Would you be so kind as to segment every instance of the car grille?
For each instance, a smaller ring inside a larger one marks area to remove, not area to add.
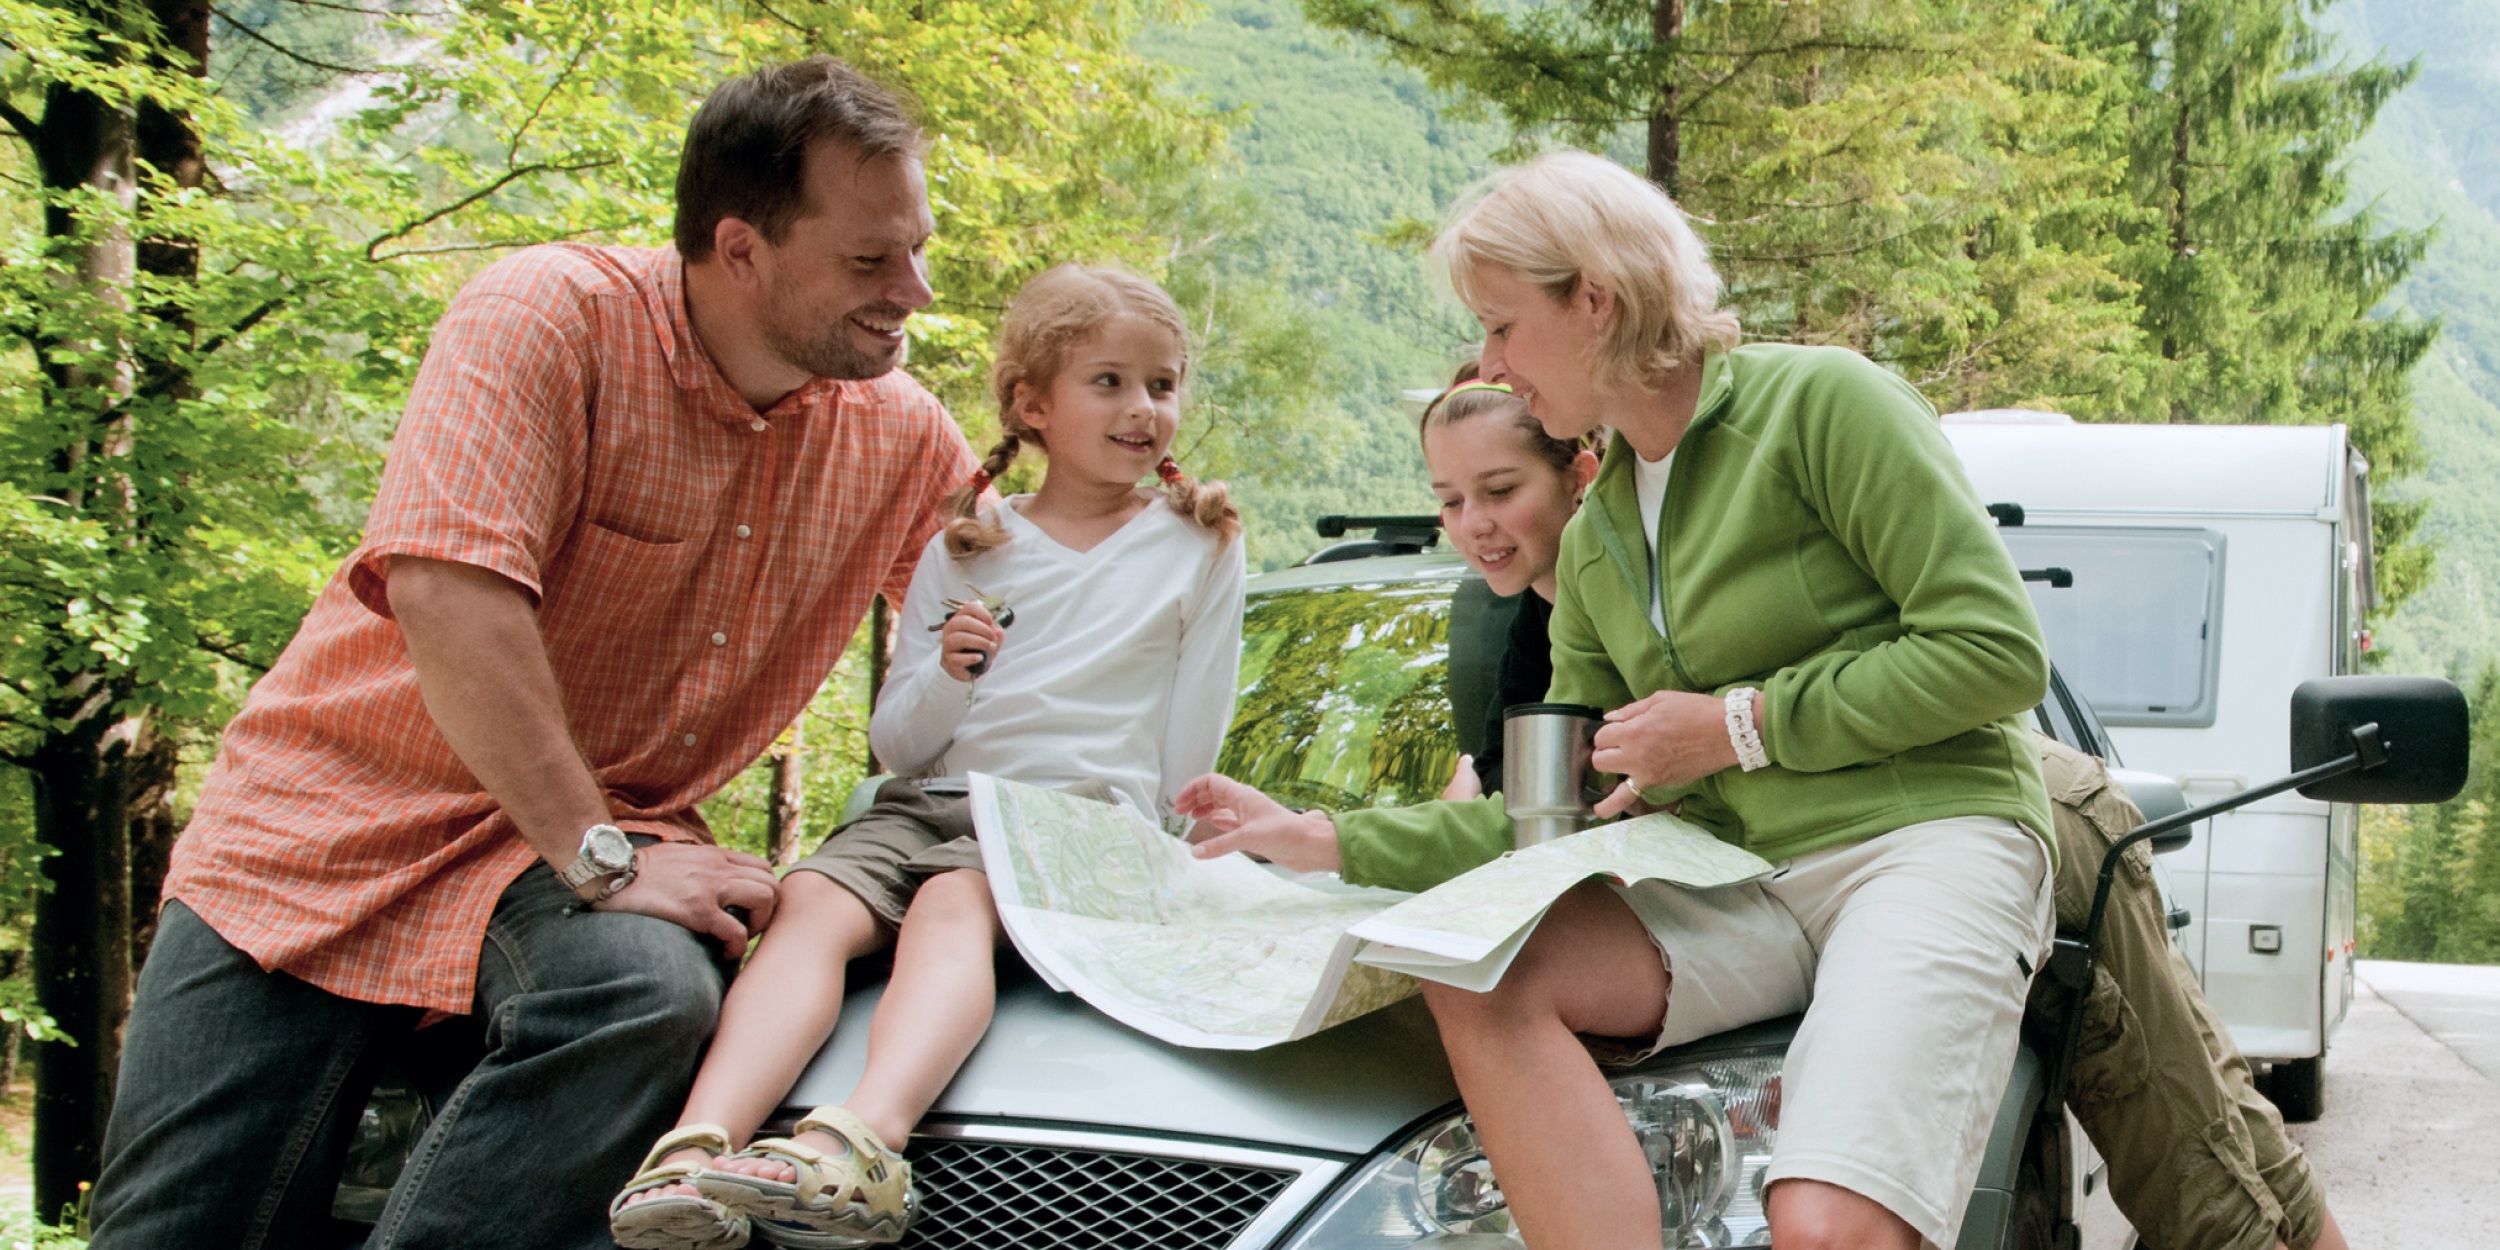
[[[1217,1250],[1234,1240],[1294,1179],[1292,1172],[1099,1150],[945,1138],[915,1138],[908,1152],[922,1204],[901,1246],[921,1250]]]

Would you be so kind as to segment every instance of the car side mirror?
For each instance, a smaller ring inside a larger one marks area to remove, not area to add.
[[[2471,739],[2467,703],[2459,687],[2444,679],[2414,676],[2368,675],[2314,679],[2298,685],[2291,697],[2291,755],[2296,773],[2340,760],[2360,750],[2365,758],[2360,769],[2299,787],[2300,795],[2319,801],[2394,804],[2438,803],[2453,797],[2464,787]],[[2355,731],[2375,725],[2375,747],[2357,739]]]

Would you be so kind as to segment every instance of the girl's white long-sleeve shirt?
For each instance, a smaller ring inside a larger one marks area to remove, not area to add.
[[[871,745],[886,768],[910,777],[960,776],[975,770],[1047,787],[1099,778],[1142,813],[1161,821],[1180,787],[1213,767],[1235,703],[1246,570],[1243,546],[1186,521],[1155,492],[1151,503],[1088,552],[1073,552],[1021,515],[1018,495],[996,510],[1010,540],[989,551],[958,559],[946,550],[942,532],[926,546],[903,606],[892,664],[870,721]],[[1010,605],[1015,617],[986,673],[966,684],[941,669],[938,626],[949,613],[942,599],[975,597],[975,588]]]

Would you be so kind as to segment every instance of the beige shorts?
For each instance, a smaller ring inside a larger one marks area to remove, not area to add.
[[[815,851],[792,865],[792,871],[807,871],[826,876],[855,894],[888,928],[898,930],[922,881],[946,871],[983,868],[968,796],[925,793],[919,780],[897,778],[881,783],[872,806],[858,818],[836,830]],[[1114,803],[1118,796],[1104,783],[1089,780],[1064,788],[1067,793]]]
[[[1612,888],[1645,927],[1670,976],[1668,1003],[1658,1035],[1636,1048],[1606,1038],[1584,1037],[1584,1042],[1602,1064],[1636,1063],[1661,1049],[1805,1010],[1810,1000],[1815,956],[1793,916],[1755,881],[1702,891],[1651,880]]]
[[[1653,1050],[1799,1010],[1806,1012],[1783,1063],[1780,1133],[1765,1179],[1817,1179],[1867,1196],[1905,1220],[1932,1246],[1953,1246],[2013,1062],[2026,989],[2048,946],[2053,920],[2045,849],[2037,838],[2003,818],[1963,817],[1911,825],[1855,844],[1798,857],[1759,883],[1703,892],[1652,881],[1617,890],[1656,943],[1671,975],[1668,1009]],[[1601,1061],[1618,1061],[1592,1039]]]

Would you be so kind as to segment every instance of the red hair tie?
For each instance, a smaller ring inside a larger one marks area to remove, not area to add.
[[[971,493],[976,497],[991,487],[993,480],[992,475],[985,469],[977,469],[969,484]]]
[[[1173,456],[1167,454],[1157,466],[1157,472],[1160,479],[1167,484],[1179,483],[1185,475]]]

